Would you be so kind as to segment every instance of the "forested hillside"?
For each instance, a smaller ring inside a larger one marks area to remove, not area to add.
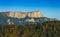
[[[35,24],[31,24],[21,25],[0,25],[0,37],[60,37],[60,21],[48,21],[50,22],[39,23]]]

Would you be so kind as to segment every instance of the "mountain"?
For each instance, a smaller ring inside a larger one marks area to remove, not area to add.
[[[35,18],[39,17],[43,17],[44,16],[40,13],[42,12],[36,11],[34,12],[4,12],[0,14],[2,14],[9,17],[19,18],[23,18],[27,16],[30,17],[37,17]]]
[[[0,12],[0,24],[28,24],[40,22],[42,23],[48,21],[54,21],[55,19],[44,17],[41,12],[37,11],[32,11],[34,12]]]

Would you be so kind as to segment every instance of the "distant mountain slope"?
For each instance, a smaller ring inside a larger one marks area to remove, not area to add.
[[[54,21],[56,19],[46,18],[48,17],[43,17],[43,15],[38,12],[33,12],[29,13],[31,12],[27,13],[24,13],[20,12],[22,13],[18,12],[14,13],[16,12],[1,12],[0,15],[0,24],[28,24],[40,22],[42,23],[48,21]],[[29,14],[30,14],[30,15],[29,16]]]

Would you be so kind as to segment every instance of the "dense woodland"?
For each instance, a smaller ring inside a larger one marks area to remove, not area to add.
[[[15,25],[17,24],[13,25],[12,24],[10,25],[0,25],[0,37],[60,37],[60,21],[48,21],[50,22],[39,23],[35,24],[31,24],[21,25]]]

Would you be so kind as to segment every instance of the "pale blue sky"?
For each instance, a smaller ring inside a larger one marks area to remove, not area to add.
[[[17,11],[26,12],[36,11],[40,11],[45,17],[54,18],[60,19],[60,15],[59,17],[60,13],[60,0],[0,0],[0,12],[9,11],[15,11],[13,12]]]

